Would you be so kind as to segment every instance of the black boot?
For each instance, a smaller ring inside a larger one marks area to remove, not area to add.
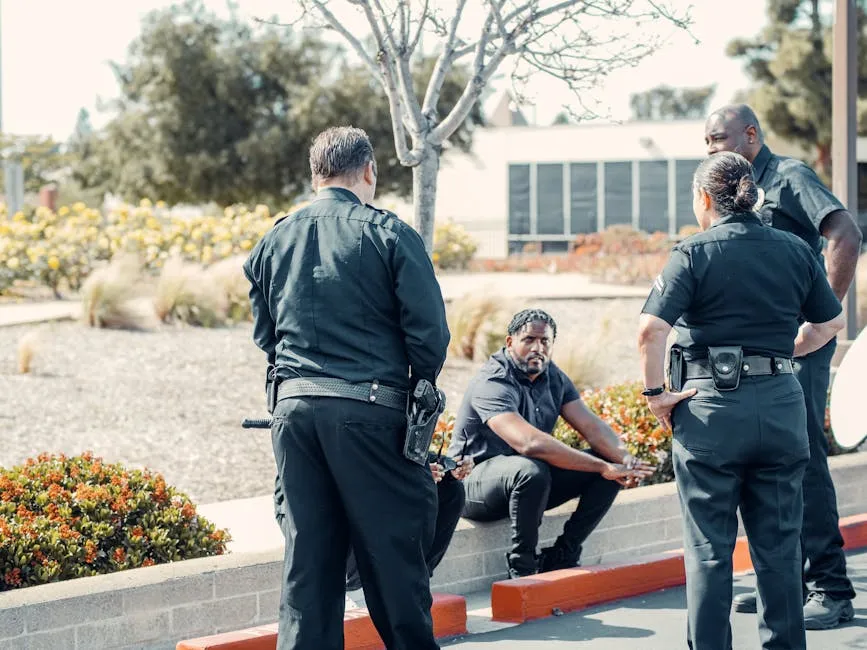
[[[572,549],[560,543],[555,543],[553,547],[542,548],[539,561],[539,572],[543,573],[556,570],[575,568],[580,565],[579,559],[581,548]]]
[[[532,559],[512,554],[513,553],[507,551],[505,555],[509,578],[512,579],[529,576],[538,573],[537,557],[533,557]]]

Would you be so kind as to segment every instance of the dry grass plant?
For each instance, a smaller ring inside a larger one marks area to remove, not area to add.
[[[227,319],[228,302],[218,282],[204,269],[198,265],[186,262],[179,258],[174,257],[167,260],[157,281],[153,305],[157,318],[164,323],[180,322],[195,326],[214,327],[224,325]]]
[[[117,255],[108,265],[94,271],[84,283],[81,290],[82,310],[82,320],[87,326],[114,329],[142,330],[150,328],[153,324],[153,318],[142,306],[141,301],[147,293],[148,285],[143,276],[141,263],[138,257],[133,255]]]
[[[39,349],[40,339],[38,330],[31,330],[24,334],[19,340],[17,349],[18,371],[21,375],[31,373],[33,361],[36,356]]]
[[[459,358],[471,360],[483,360],[503,345],[509,320],[517,309],[513,300],[484,291],[474,295],[468,294],[453,301],[448,307],[448,321],[451,334],[450,353]]]
[[[588,332],[582,328],[559,336],[553,350],[552,358],[557,365],[573,382],[579,390],[602,388],[607,383],[608,369],[608,361],[606,351],[613,336],[611,318],[607,316],[601,320],[596,328]]]
[[[252,311],[249,298],[250,284],[243,272],[243,266],[246,256],[234,256],[219,261],[208,267],[204,273],[204,281],[215,291],[222,295],[224,303],[226,318],[231,322],[248,321],[252,319]]]

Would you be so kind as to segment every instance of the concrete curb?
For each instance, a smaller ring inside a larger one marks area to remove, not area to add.
[[[561,570],[524,578],[497,582],[492,585],[492,617],[494,621],[518,623],[585,608],[685,584],[684,555],[682,549],[648,558],[639,562]],[[867,547],[867,513],[840,519],[840,529],[844,539],[844,547],[848,550]],[[747,572],[753,569],[746,537],[739,537],[733,555],[733,568],[735,573]]]
[[[277,641],[277,623],[248,629],[179,642],[176,650],[275,650]],[[433,594],[433,604],[431,610],[435,636],[440,639],[467,634],[467,615],[466,600],[462,597],[449,594]],[[344,618],[345,650],[384,650],[385,647],[378,634],[366,609],[354,609],[346,612]]]

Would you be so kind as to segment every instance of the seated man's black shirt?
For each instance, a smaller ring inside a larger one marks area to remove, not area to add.
[[[475,377],[471,380],[457,414],[449,455],[453,457],[462,453],[466,442],[466,455],[472,457],[477,464],[497,455],[513,455],[518,453],[488,427],[487,423],[493,416],[505,413],[517,413],[533,426],[546,433],[552,433],[564,405],[581,398],[572,381],[551,361],[546,370],[532,382],[515,364],[504,348],[491,356]]]

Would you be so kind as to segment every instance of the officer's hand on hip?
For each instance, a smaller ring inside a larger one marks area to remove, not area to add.
[[[647,397],[648,406],[654,415],[666,430],[672,430],[671,414],[675,406],[683,400],[695,395],[697,391],[695,388],[678,392],[666,391],[658,395]]]

